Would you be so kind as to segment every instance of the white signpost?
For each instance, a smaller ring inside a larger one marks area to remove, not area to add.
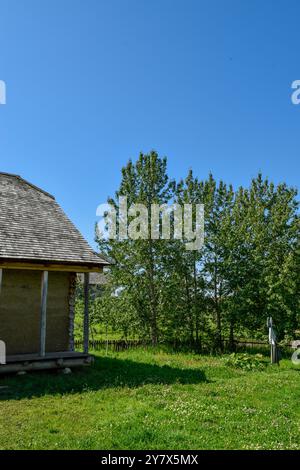
[[[271,363],[274,364],[279,364],[279,358],[277,344],[275,331],[273,322],[272,317],[268,317],[267,321],[267,325],[269,329],[269,341],[271,352]]]
[[[6,363],[6,346],[4,341],[0,340],[0,365],[5,365]]]

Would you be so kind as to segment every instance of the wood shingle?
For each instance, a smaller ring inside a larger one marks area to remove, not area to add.
[[[107,265],[107,261],[96,253],[92,249],[52,196],[46,192],[29,183],[19,176],[0,172],[0,260],[5,259],[22,261],[68,263],[80,265],[81,264],[100,266]]]

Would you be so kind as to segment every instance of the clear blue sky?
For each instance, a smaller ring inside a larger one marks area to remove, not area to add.
[[[191,166],[198,176],[204,178],[211,170],[215,176],[235,185],[246,184],[260,170],[276,182],[284,180],[291,185],[299,186],[300,107],[291,104],[291,82],[300,78],[299,37],[300,2],[291,0],[49,0],[0,0],[0,79],[7,83],[7,104],[0,107],[0,171],[17,173],[52,193],[91,243],[93,239],[96,206],[115,192],[120,179],[120,169],[130,157],[135,158],[139,152],[154,149],[169,158],[169,172],[172,177],[183,177]]]

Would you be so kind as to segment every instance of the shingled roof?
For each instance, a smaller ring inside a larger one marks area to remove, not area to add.
[[[28,182],[19,176],[0,172],[0,260],[10,260],[59,263],[100,266],[109,264],[106,260],[93,251],[81,234],[69,219],[55,200],[53,196]]]

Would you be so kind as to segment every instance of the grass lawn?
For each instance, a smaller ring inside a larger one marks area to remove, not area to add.
[[[0,378],[0,449],[264,449],[300,449],[300,370],[287,359],[282,361],[280,367],[268,366],[262,371],[246,372],[226,365],[224,358],[170,353],[165,351],[137,349],[120,353],[110,353],[106,358],[98,352],[95,364],[92,368],[74,371],[73,375],[63,375],[56,373],[34,373],[24,376]]]

